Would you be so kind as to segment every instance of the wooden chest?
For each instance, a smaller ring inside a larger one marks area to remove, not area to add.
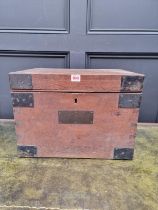
[[[57,157],[80,158],[94,158],[117,159],[132,159],[134,151],[134,142],[141,98],[141,94],[143,85],[144,75],[117,69],[84,69],[80,70],[74,69],[32,69],[10,73],[9,75],[14,114],[16,124],[17,144],[18,153],[20,157]]]

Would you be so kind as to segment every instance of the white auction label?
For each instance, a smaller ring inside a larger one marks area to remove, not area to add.
[[[75,75],[71,75],[71,81],[74,82],[80,82],[80,78],[81,79],[79,74],[73,74]]]

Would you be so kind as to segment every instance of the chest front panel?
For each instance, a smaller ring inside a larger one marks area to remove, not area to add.
[[[63,157],[94,158],[105,158],[114,159],[114,152],[116,148],[133,148],[134,144],[134,140],[138,115],[138,108],[124,108],[120,107],[120,93],[66,93],[44,92],[29,92],[32,97],[30,103],[34,106],[22,106],[22,103],[14,108],[14,115],[16,119],[16,128],[18,145],[34,145],[37,149],[37,154],[34,156],[43,157]],[[22,95],[28,95],[28,92],[23,92]],[[20,93],[14,93],[13,96],[15,96]],[[140,96],[140,94],[135,94],[136,96]]]

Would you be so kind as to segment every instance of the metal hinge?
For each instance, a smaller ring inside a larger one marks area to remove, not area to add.
[[[21,157],[35,157],[37,154],[37,147],[35,146],[30,145],[32,146],[28,145],[30,146],[27,145],[18,145],[17,148],[18,156]]]
[[[132,160],[133,159],[134,149],[132,148],[115,148],[114,151],[114,155],[113,159],[120,160]]]
[[[134,91],[139,92],[137,91],[141,92],[143,88],[143,86],[144,76],[122,76],[121,81],[121,91],[126,92],[126,91],[129,92],[136,92]]]
[[[11,89],[33,89],[32,82],[32,75],[26,74],[9,74],[10,86]]]
[[[138,93],[120,93],[119,96],[119,100],[118,107],[121,108],[139,108],[141,103],[142,96],[141,92],[140,94]]]
[[[30,108],[34,107],[34,101],[33,94],[31,93],[11,93],[11,95],[13,107],[30,107]]]

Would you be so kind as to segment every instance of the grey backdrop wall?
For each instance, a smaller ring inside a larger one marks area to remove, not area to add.
[[[8,76],[7,72],[36,67],[79,68],[122,68],[146,74],[143,98],[139,120],[146,122],[158,122],[158,83],[157,85],[158,74],[158,1],[154,0],[134,0],[130,1],[124,0],[33,0],[0,0],[0,118],[9,118],[13,117],[9,89]]]

